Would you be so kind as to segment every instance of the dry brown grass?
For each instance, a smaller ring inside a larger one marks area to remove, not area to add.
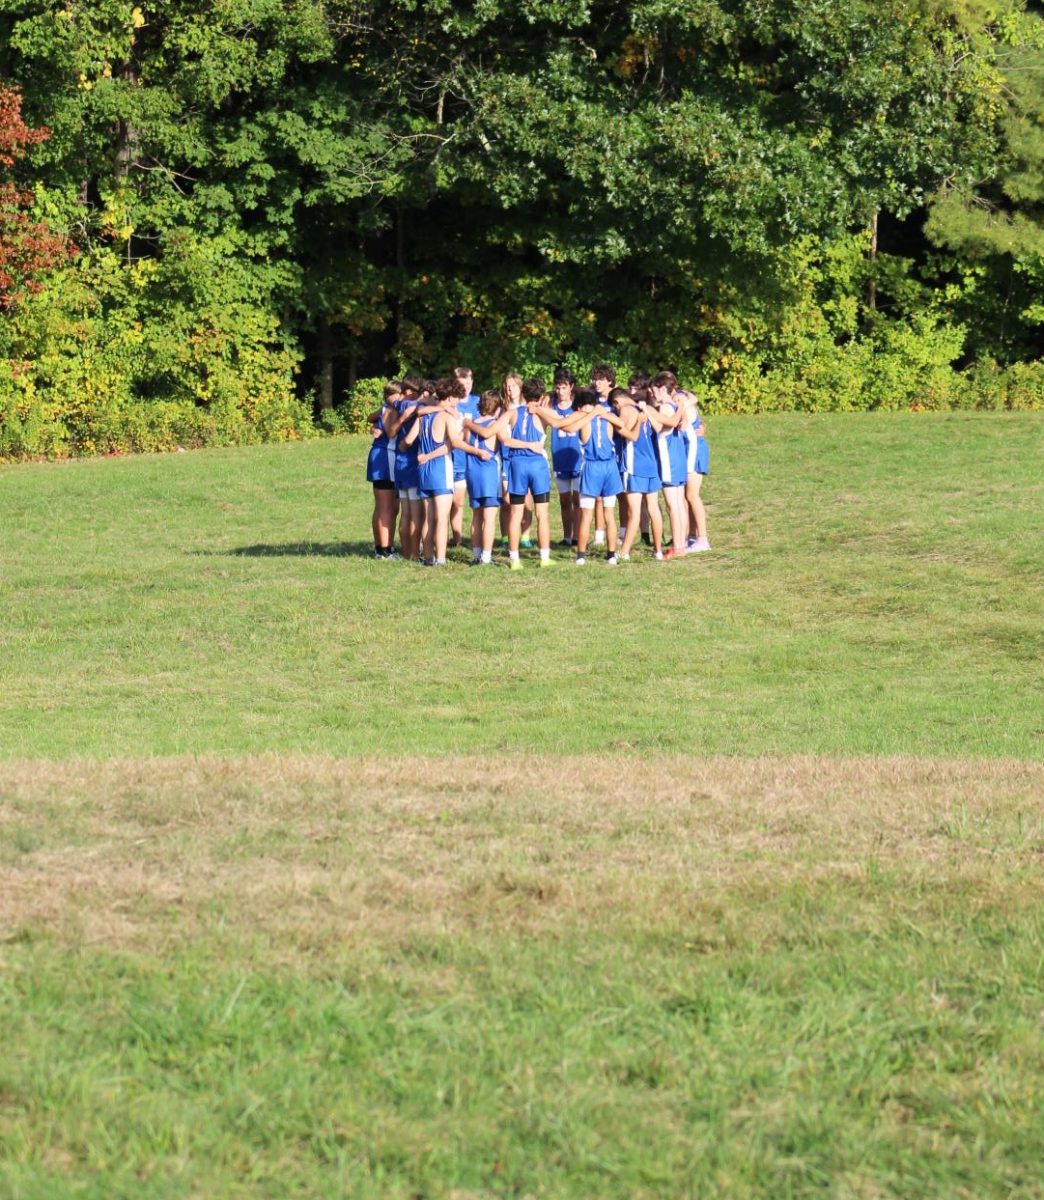
[[[572,758],[508,765],[466,758],[381,761],[267,755],[249,758],[192,757],[104,762],[8,763],[0,779],[0,940],[39,935],[116,947],[187,939],[203,932],[262,937],[294,955],[336,943],[408,938],[489,926],[548,932],[578,922],[593,926],[672,921],[687,914],[727,915],[729,897],[766,898],[787,887],[855,887],[889,878],[909,889],[958,889],[977,903],[1038,903],[1044,896],[1044,766],[1021,762],[793,757],[752,759]]]

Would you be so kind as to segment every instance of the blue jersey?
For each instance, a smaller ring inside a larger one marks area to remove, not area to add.
[[[665,486],[680,486],[686,483],[688,473],[687,464],[687,445],[680,426],[663,430],[657,434],[657,448],[660,471],[660,476]],[[678,406],[669,402],[661,407],[667,407],[673,412],[677,411]]]
[[[483,461],[473,455],[466,455],[466,478],[469,495],[472,500],[500,498],[501,488],[501,465],[498,457],[495,453],[489,461]],[[474,432],[468,432],[468,443],[477,448],[489,450],[486,439]],[[498,417],[476,417],[472,419],[475,424],[487,429],[493,425]]]
[[[579,475],[582,463],[582,449],[579,431],[562,431],[552,426],[551,433],[551,444],[552,464],[555,475],[561,478],[573,478]],[[551,407],[558,416],[565,418],[574,414],[571,406],[560,407],[556,404]]]
[[[452,454],[444,454],[419,466],[419,487],[426,494],[442,494],[453,491],[453,469]],[[434,423],[440,412],[432,412],[421,417],[421,426],[417,443],[419,447],[418,453],[429,454],[446,445],[446,439],[436,439],[433,429]],[[443,412],[444,420],[452,419],[451,415]]]
[[[655,435],[651,425],[644,416],[640,416],[636,427],[638,435],[636,441],[621,440],[621,470],[627,474],[643,477],[658,477],[660,472],[658,452],[658,448],[654,440]]]
[[[416,439],[410,446],[404,445],[404,439],[416,419],[415,415],[409,415],[400,426],[396,437],[395,458],[395,480],[404,487],[416,487],[418,445]],[[396,406],[399,413],[411,413],[420,405],[417,399],[400,400]]]
[[[590,435],[587,442],[583,444],[583,453],[584,461],[607,461],[615,459],[616,452],[611,429],[604,417],[596,415],[592,420],[590,426]]]
[[[544,435],[542,423],[523,406],[516,410],[509,432],[509,436],[520,441],[533,442],[542,442]],[[521,457],[545,457],[543,448],[531,450],[505,447],[504,458],[509,459]]]
[[[458,401],[456,405],[456,411],[461,418],[469,418],[473,420],[478,416],[479,397],[473,393],[465,398]],[[466,461],[469,457],[464,451],[454,448],[453,453],[455,478],[458,482],[466,478]]]

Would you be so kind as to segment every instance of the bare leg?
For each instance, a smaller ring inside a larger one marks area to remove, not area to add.
[[[510,507],[510,518],[508,534],[509,544],[509,552],[517,554],[519,549],[525,509],[525,503],[512,503]]]
[[[454,489],[450,517],[450,526],[452,533],[452,541],[455,546],[461,545],[463,540],[462,530],[463,522],[463,510],[466,504],[466,481],[454,482]]]
[[[385,548],[391,549],[393,544],[395,516],[396,495],[393,490],[382,489],[375,491],[375,505],[373,523],[374,540],[376,545]]]
[[[616,545],[617,537],[617,533],[616,510],[615,505],[604,504],[603,507],[606,531],[606,545],[607,553],[611,555],[615,555],[617,551]]]
[[[684,499],[684,488],[680,485],[663,487],[663,491],[668,507],[670,518],[673,550],[676,557],[686,554],[686,544],[688,523]]]
[[[694,471],[688,477],[686,488],[686,496],[692,524],[695,528],[696,537],[703,539],[707,538],[706,523],[706,511],[701,497],[702,475]]]
[[[632,547],[639,533],[640,517],[643,507],[642,503],[643,497],[640,493],[626,494],[621,496],[621,502],[625,506],[623,514],[626,530],[621,548],[621,554],[625,557],[629,555]]]
[[[567,541],[573,537],[572,529],[573,527],[573,508],[572,504],[574,493],[569,492],[559,494],[562,527],[563,533],[563,539]]]
[[[542,550],[550,550],[550,531],[549,508],[548,502],[535,504],[535,511],[537,527],[537,537],[538,547]]]
[[[450,521],[453,499],[453,494],[437,495],[428,502],[428,516],[429,526],[428,535],[429,545],[433,547],[435,561],[441,563],[446,560]]]
[[[580,519],[577,550],[578,556],[585,556],[594,514],[594,509],[581,508],[580,513]]]
[[[644,496],[643,514],[651,531],[651,540],[655,553],[659,554],[661,550],[663,534],[663,518],[660,506],[660,497],[658,492]]]

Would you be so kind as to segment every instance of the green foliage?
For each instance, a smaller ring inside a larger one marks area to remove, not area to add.
[[[291,439],[311,435],[310,414],[294,393],[295,356],[281,342],[275,316],[234,295],[233,272],[194,259],[194,247],[183,245],[163,257],[126,265],[103,247],[51,278],[45,291],[22,306],[4,329],[6,368],[0,378],[4,417],[0,426],[0,453],[12,456],[79,454]]]
[[[143,365],[89,385],[123,404],[196,403],[203,437],[284,436],[297,427],[284,379],[297,366],[302,393],[333,367],[334,382],[409,368],[434,373],[465,360],[487,381],[509,368],[600,360],[674,366],[724,409],[841,409],[959,403],[964,390],[955,369],[989,358],[1004,368],[1040,356],[1044,20],[1020,0],[814,0],[798,7],[786,0],[632,0],[611,10],[582,0],[416,4],[414,0],[178,0],[160,5],[98,0],[58,8],[44,0],[0,0],[0,71],[22,89],[27,119],[52,131],[19,167],[35,191],[37,216],[82,245],[87,263],[74,277],[97,296],[69,310],[116,322],[116,341]],[[10,353],[14,369],[52,353],[23,326]],[[266,418],[250,413],[259,394],[281,397]],[[867,232],[872,222],[885,232],[875,252]],[[144,350],[130,345],[137,320]]]
[[[364,433],[369,427],[368,416],[380,408],[383,402],[383,389],[387,380],[383,377],[373,377],[359,380],[351,392],[346,394],[344,403],[338,414],[345,432],[355,434]]]

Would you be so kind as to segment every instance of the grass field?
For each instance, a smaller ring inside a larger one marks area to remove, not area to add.
[[[1044,718],[1043,425],[1035,416],[918,416],[718,419],[709,492],[713,553],[686,562],[521,572],[376,563],[368,556],[368,502],[357,441],[0,469],[0,1198],[423,1197],[1044,1197]]]
[[[1044,744],[1039,688],[1044,647],[1044,424],[1037,415],[979,417],[917,415],[718,420],[708,496],[714,553],[678,563],[634,562],[613,572],[594,562],[580,573],[563,554],[557,572],[451,569],[435,579],[421,567],[371,561],[362,443],[351,441],[0,469],[0,654],[5,668],[0,710],[0,752],[8,757],[290,750],[332,753],[493,751],[897,754],[1040,757]]]

